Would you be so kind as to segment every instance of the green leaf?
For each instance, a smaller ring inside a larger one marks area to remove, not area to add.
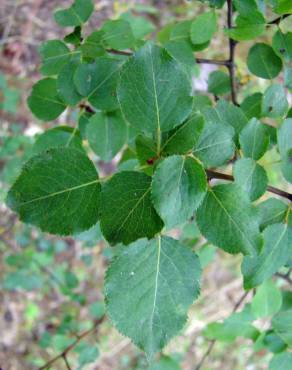
[[[162,355],[157,363],[154,364],[149,366],[150,367],[146,369],[148,370],[181,370],[181,368],[176,360],[171,357],[164,355]]]
[[[106,239],[113,245],[119,242],[124,244],[128,244],[140,238],[146,237],[151,238],[162,229],[163,223],[157,214],[153,206],[150,198],[151,186],[151,178],[143,173],[132,171],[126,171],[115,174],[110,180],[106,182],[102,189],[101,200],[102,207],[101,212],[101,230]]]
[[[192,303],[199,293],[199,282],[201,271],[199,260],[195,253],[177,241],[168,237],[159,238],[148,241],[144,239],[136,242],[125,248],[121,248],[120,252],[111,264],[106,274],[105,293],[108,313],[113,323],[122,334],[130,337],[137,346],[147,353],[150,358],[167,344],[169,340],[181,330],[187,319],[187,311]],[[131,291],[131,299],[124,299]]]
[[[218,124],[208,121],[205,123],[201,134],[195,145],[193,152],[195,156],[202,161],[205,167],[216,167],[222,165],[234,156],[235,145],[233,141],[234,132],[234,128],[218,123]]]
[[[129,12],[123,13],[120,18],[128,22],[131,26],[133,34],[136,39],[141,39],[145,37],[147,35],[155,31],[156,28],[152,22],[145,17],[139,16],[135,14],[136,15],[132,14],[129,10]]]
[[[57,91],[57,83],[56,79],[50,78],[46,78],[39,81],[33,86],[31,94],[27,101],[29,107],[33,114],[39,119],[45,121],[50,121],[55,119],[66,109],[66,105],[64,103],[60,98]]]
[[[76,71],[74,77],[74,81],[77,89],[80,94],[88,99],[90,104],[97,109],[109,111],[114,110],[119,107],[116,95],[117,84],[119,77],[119,71],[121,67],[121,61],[115,59],[104,57],[102,57],[97,59],[95,63],[90,64],[84,63],[79,66]]]
[[[289,229],[287,224],[273,224],[266,228],[263,233],[264,242],[263,251],[259,256],[253,257],[245,256],[243,260],[241,269],[244,279],[244,289],[250,289],[256,287],[275,274],[281,266],[285,264],[288,259],[290,254],[289,237]]]
[[[280,309],[282,302],[282,297],[281,292],[271,280],[268,280],[263,283],[257,290],[255,295],[252,300],[251,305],[252,311],[257,318],[262,318],[272,316],[277,313]]]
[[[89,123],[86,128],[86,135],[91,148],[102,160],[106,161],[110,161],[121,149],[126,142],[127,138],[127,126],[123,119],[122,114],[118,111],[113,113],[97,113],[91,117]]]
[[[210,74],[208,80],[208,91],[213,94],[217,96],[226,94],[230,92],[230,77],[224,72],[218,70],[211,73]]]
[[[239,137],[240,145],[242,150],[245,157],[249,157],[255,160],[259,159],[264,155],[268,148],[270,140],[268,133],[265,126],[257,119],[253,118],[248,123],[242,131]]]
[[[118,97],[122,110],[127,121],[135,128],[145,132],[154,133],[162,131],[168,131],[181,123],[187,118],[191,111],[192,106],[191,89],[190,81],[180,64],[170,57],[166,51],[150,43],[148,43],[131,57],[127,63],[123,66],[121,73],[121,81],[118,90]]]
[[[269,86],[265,92],[263,96],[262,105],[262,115],[266,117],[275,118],[282,117],[287,114],[289,107],[285,91],[282,85],[276,84],[272,84],[274,85]]]
[[[76,26],[74,29],[74,31],[66,35],[63,40],[67,43],[71,44],[77,47],[78,46],[79,46],[82,41],[81,28],[81,26]]]
[[[272,321],[272,326],[276,333],[282,338],[284,342],[288,344],[289,347],[292,347],[292,309],[288,309],[288,310],[278,312],[273,318]]]
[[[82,369],[86,364],[94,363],[96,359],[97,359],[99,355],[99,351],[97,347],[96,346],[92,346],[87,344],[82,350],[79,354],[79,360],[78,358],[79,365],[78,370]]]
[[[265,18],[260,14],[262,13],[257,13],[258,16],[255,18],[250,18],[243,16],[239,15],[236,19],[236,26],[231,29],[224,29],[225,34],[231,38],[238,41],[252,40],[258,37],[265,32]]]
[[[278,76],[282,68],[282,61],[275,53],[271,46],[263,43],[258,43],[250,48],[247,60],[247,65],[250,72],[258,77],[265,79],[272,79]]]
[[[230,253],[234,254],[240,252],[244,254],[256,255],[260,252],[262,245],[262,240],[259,229],[257,213],[250,203],[247,194],[238,186],[234,184],[224,184],[215,186],[209,190],[202,204],[197,211],[197,222],[201,232],[210,242]]]
[[[191,40],[193,44],[202,44],[209,41],[213,36],[217,29],[217,20],[216,13],[213,11],[209,11],[211,12],[206,12],[197,16],[191,25]]]
[[[284,85],[291,93],[292,89],[292,67],[286,67],[284,70]]]
[[[148,165],[152,165],[158,159],[157,154],[156,143],[152,138],[142,135],[138,135],[135,141],[135,145],[137,157],[139,161],[142,166]]]
[[[277,55],[281,57],[284,61],[288,62],[292,61],[292,32],[284,33],[282,33],[280,29],[274,34],[273,38],[272,43],[273,48]]]
[[[67,126],[59,126],[48,130],[42,134],[38,136],[32,150],[34,154],[38,154],[46,150],[51,148],[62,147],[69,147],[84,151],[82,145],[82,141],[78,130],[72,128]]]
[[[241,104],[240,106],[245,115],[246,115],[247,119],[256,118],[261,118],[262,104],[263,93],[254,93],[253,95],[247,96]]]
[[[80,112],[78,123],[78,126],[82,139],[86,139],[86,128],[89,123],[90,119],[94,114],[94,113],[84,110],[81,114]]]
[[[40,70],[42,74],[49,76],[52,75],[57,75],[65,64],[69,62],[73,53],[66,45],[65,43],[59,40],[51,40],[42,44],[39,50],[42,60],[42,65]],[[78,51],[74,54],[79,53]]]
[[[80,47],[80,49],[82,53],[83,58],[87,60],[93,61],[94,59],[104,55],[105,53],[105,49],[103,43],[103,32],[101,31],[94,31],[86,38]]]
[[[76,89],[74,82],[74,75],[77,69],[80,64],[76,61],[72,61],[72,62],[66,64],[61,70],[58,76],[57,81],[57,90],[59,95],[66,104],[73,106],[77,104],[82,98],[82,96],[80,95]]]
[[[33,157],[24,166],[20,175],[10,190],[7,197],[7,204],[11,209],[19,214],[20,219],[24,222],[38,226],[43,230],[54,234],[67,235],[80,232],[88,229],[97,222],[98,218],[100,190],[101,190],[96,170],[93,164],[84,153],[78,150],[70,148],[53,148]]]
[[[282,171],[284,176],[286,180],[292,183],[292,119],[290,118],[289,118],[285,120],[284,121],[278,129],[277,138],[278,136],[278,146],[282,161],[281,166]]]
[[[171,56],[177,61],[188,66],[193,67],[195,64],[195,59],[191,45],[186,41],[184,40],[171,40],[164,44],[165,49],[166,49]]]
[[[257,208],[259,213],[260,219],[260,225],[261,229],[265,229],[268,226],[275,223],[279,223],[283,222],[287,213],[288,208],[287,204],[283,203],[281,200],[274,198],[270,198],[265,201],[258,204]]]
[[[117,50],[121,50],[135,47],[135,38],[133,34],[132,29],[129,23],[124,20],[120,19],[118,20],[107,20],[103,25],[101,29],[103,33],[103,42],[109,47]]]
[[[204,117],[200,114],[194,113],[182,124],[174,129],[168,132],[163,135],[162,141],[162,145],[161,152],[167,155],[178,154],[185,154],[192,150],[195,146],[199,138],[204,126]]]
[[[285,353],[282,353],[274,355],[269,365],[269,370],[278,370],[283,369],[288,370],[292,370],[292,353],[287,352],[283,352]]]
[[[268,181],[267,175],[265,169],[257,163],[257,162],[250,158],[243,158],[236,161],[233,167],[233,173],[235,181],[248,195],[251,201],[253,201],[257,199],[263,195],[267,189]]]
[[[157,167],[154,174],[152,182],[152,200],[156,210],[168,228],[181,224],[193,216],[194,212],[202,201],[206,193],[207,187],[207,181],[205,172],[201,164],[195,158],[179,156],[170,156],[162,161]]]
[[[283,14],[288,13],[288,14],[292,13],[292,5],[290,0],[276,0],[276,2],[275,6],[273,10],[277,13],[279,14]]]
[[[196,94],[193,98],[193,112],[198,112],[203,113],[206,108],[208,108],[212,107],[213,104],[210,98],[206,95]]]
[[[57,10],[54,14],[55,21],[62,27],[76,26],[80,26],[88,20],[92,13],[94,9],[94,7],[91,0],[74,0],[73,4],[70,8]]]
[[[263,341],[265,347],[268,348],[269,351],[273,353],[279,353],[284,351],[287,347],[287,346],[279,336],[272,330],[268,330],[265,334]]]

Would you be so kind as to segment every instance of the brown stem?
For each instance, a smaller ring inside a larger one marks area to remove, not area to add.
[[[72,369],[67,358],[66,354],[65,353],[62,357],[64,361],[67,368],[67,370],[72,370]]]
[[[207,175],[209,179],[220,179],[230,181],[234,181],[234,177],[231,175],[226,174],[211,170],[207,170]],[[280,189],[276,188],[272,186],[268,186],[267,189],[270,192],[278,195],[282,197],[286,198],[291,201],[292,201],[292,194]]]
[[[231,97],[233,104],[238,105],[237,101],[236,92],[235,71],[235,65],[234,61],[235,57],[235,49],[237,42],[229,37],[229,63],[226,65],[228,69],[230,77],[231,95]],[[228,29],[232,29],[232,19],[233,15],[232,0],[227,0],[227,25]]]

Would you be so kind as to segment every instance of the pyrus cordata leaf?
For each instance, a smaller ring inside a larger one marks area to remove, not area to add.
[[[67,104],[73,106],[77,104],[82,98],[82,97],[78,92],[74,83],[74,77],[76,70],[80,64],[79,61],[71,61],[64,66],[60,71],[57,80],[57,90],[59,95],[63,100]]]
[[[93,5],[92,0],[74,0],[72,6],[66,9],[60,9],[54,12],[54,17],[56,22],[62,27],[66,27],[73,26],[73,27],[80,26],[88,20],[92,13],[94,9]]]
[[[80,53],[78,52],[73,52],[69,49],[65,43],[59,40],[50,40],[40,45],[39,52],[42,59],[42,65],[40,70],[42,74],[49,76],[52,75],[57,75],[65,64],[69,62],[70,59],[73,54]]]
[[[277,56],[272,47],[266,44],[262,43],[258,43],[253,45],[249,51],[247,61],[247,65],[250,72],[258,77],[265,79],[272,79],[278,76],[282,68],[282,60]]]

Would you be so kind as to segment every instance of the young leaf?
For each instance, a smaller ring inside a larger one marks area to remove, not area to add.
[[[32,150],[34,154],[38,154],[46,150],[51,148],[62,147],[69,147],[84,151],[82,146],[82,142],[79,131],[67,126],[59,126],[48,130],[42,134],[38,136],[34,145],[33,146]]]
[[[181,224],[186,221],[192,216],[204,197],[207,189],[207,183],[205,171],[202,166],[195,158],[179,156],[171,156],[162,161],[158,166],[154,174],[152,184],[152,200],[156,210],[168,228]]]
[[[262,115],[266,117],[274,118],[278,118],[282,117],[287,114],[289,107],[284,88],[278,84],[274,84],[269,86],[265,92],[263,96],[262,105]]]
[[[241,148],[245,157],[249,157],[255,160],[259,159],[264,155],[268,148],[270,140],[266,127],[259,121],[253,117],[245,127],[240,134],[239,139]]]
[[[66,105],[64,103],[60,98],[57,91],[57,83],[56,79],[50,78],[46,78],[39,81],[33,86],[31,94],[29,97],[27,102],[30,109],[35,116],[39,119],[45,121],[50,121],[55,119],[66,109]]]
[[[271,46],[263,43],[256,43],[249,51],[247,61],[247,65],[250,72],[255,75],[261,78],[266,79],[272,79],[276,77],[280,72],[282,68],[282,61],[275,53]]]
[[[217,29],[217,22],[216,13],[213,11],[209,11],[211,12],[206,12],[197,16],[191,25],[191,40],[193,44],[202,44],[209,41],[213,36]]]
[[[127,138],[127,126],[122,117],[120,112],[107,113],[97,113],[89,119],[89,123],[86,128],[86,135],[91,148],[102,160],[106,161],[110,161],[121,149],[126,142]]]
[[[260,225],[261,229],[265,229],[268,226],[275,223],[280,223],[284,221],[286,215],[288,210],[288,206],[280,200],[275,198],[270,198],[265,201],[258,204],[257,208],[259,213],[260,221]]]
[[[230,92],[230,77],[224,72],[218,70],[211,73],[210,74],[208,80],[208,91],[213,94],[218,96],[226,94]]]
[[[92,13],[94,9],[93,5],[92,0],[74,0],[73,4],[70,8],[57,10],[54,14],[55,21],[62,27],[66,27],[73,26],[73,27],[80,26],[88,20]]]
[[[254,255],[258,255],[262,247],[262,239],[259,232],[258,217],[256,211],[251,205],[247,195],[238,185],[232,184],[224,184],[215,186],[209,190],[202,204],[197,211],[197,222],[201,232],[210,242],[219,247],[232,254],[239,253]]]
[[[281,166],[282,171],[284,176],[286,180],[292,183],[292,119],[288,117],[281,125],[278,129],[277,138],[278,136],[278,146],[282,161]]]
[[[104,23],[101,29],[103,33],[103,42],[109,47],[113,49],[120,50],[131,48],[135,47],[135,38],[133,34],[132,29],[129,23],[124,20],[121,19],[117,20],[109,20]]]
[[[263,235],[264,241],[263,252],[258,256],[253,257],[247,256],[244,257],[241,268],[244,279],[244,289],[250,289],[256,287],[275,274],[278,270],[281,267],[286,263],[290,255],[289,236],[292,232],[289,228],[287,224],[274,224],[269,226],[264,230]]]
[[[281,311],[279,312],[273,317],[272,322],[272,326],[275,331],[283,340],[290,348],[292,345],[292,309],[288,309],[288,310]]]
[[[118,106],[118,103],[116,95],[117,84],[119,76],[119,71],[121,67],[121,61],[105,57],[101,57],[96,60],[95,63],[90,64],[84,63],[79,66],[75,72],[74,79],[75,84],[78,91],[82,96],[87,97],[90,104],[97,109],[109,111],[115,110]]]
[[[251,201],[255,200],[262,196],[265,192],[267,188],[268,178],[265,169],[254,161],[253,159],[249,158],[244,158],[237,160],[233,168],[233,173],[235,181],[249,196]]]
[[[257,318],[261,318],[271,316],[277,313],[281,307],[282,301],[282,297],[281,292],[272,281],[266,281],[258,288],[255,295],[252,300],[251,305],[252,311]]]
[[[146,237],[151,238],[162,229],[163,223],[157,214],[153,206],[150,198],[151,186],[151,178],[143,173],[132,171],[125,171],[116,174],[108,181],[105,184],[102,190],[101,199],[102,208],[101,211],[101,229],[105,238],[113,245],[120,242],[124,244],[128,244],[140,238]]]
[[[197,297],[199,293],[199,284],[201,269],[198,257],[191,249],[168,237],[159,237],[156,239],[148,241],[144,239],[136,242],[126,248],[122,248],[111,264],[106,274],[105,293],[108,313],[114,324],[121,333],[131,338],[136,345],[147,353],[150,358],[164,347],[172,337],[180,331],[187,319],[187,311],[192,303]],[[132,299],[124,299],[130,290]]]
[[[132,126],[141,131],[152,133],[158,133],[169,130],[180,124],[187,118],[191,111],[192,106],[191,91],[191,85],[187,75],[179,63],[169,56],[165,50],[148,43],[131,57],[127,63],[123,66],[121,73],[121,81],[118,90],[118,97],[121,107],[126,119]]]
[[[51,40],[42,44],[39,50],[42,60],[42,65],[40,70],[42,74],[48,76],[53,75],[57,75],[65,64],[69,62],[73,53],[66,45],[65,43],[59,40]],[[78,51],[74,53],[79,53]]]
[[[93,163],[79,150],[68,148],[53,148],[31,158],[25,165],[20,175],[8,193],[7,202],[8,206],[14,211],[18,213],[22,221],[28,223],[38,226],[41,230],[60,235],[70,235],[81,232],[89,228],[97,222],[99,209],[100,186],[97,173]]]
[[[82,98],[82,97],[78,92],[76,89],[74,82],[74,75],[79,65],[80,65],[78,61],[71,61],[64,66],[59,73],[57,80],[57,90],[59,95],[63,100],[66,104],[73,106],[77,104]]]

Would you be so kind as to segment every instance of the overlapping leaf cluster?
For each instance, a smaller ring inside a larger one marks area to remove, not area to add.
[[[36,140],[33,157],[27,162],[8,195],[7,203],[24,222],[37,225],[44,231],[60,235],[70,235],[85,231],[99,221],[104,238],[112,245],[121,244],[106,276],[105,290],[108,312],[115,326],[151,356],[163,347],[184,325],[189,307],[198,295],[201,270],[198,258],[194,252],[174,239],[160,235],[165,231],[178,227],[194,217],[202,234],[208,241],[229,253],[243,253],[242,272],[246,289],[259,286],[285,265],[291,265],[291,207],[287,202],[272,198],[255,203],[267,191],[268,179],[266,169],[258,162],[268,150],[278,149],[283,175],[287,181],[292,182],[292,113],[289,107],[284,86],[272,82],[263,94],[257,92],[246,97],[239,106],[224,99],[230,92],[230,76],[221,70],[211,73],[208,91],[222,98],[215,104],[206,96],[192,92],[192,69],[196,61],[194,53],[208,47],[217,29],[217,11],[213,8],[193,19],[168,25],[157,33],[157,43],[148,40],[153,29],[152,23],[141,18],[138,27],[133,27],[133,17],[129,12],[116,20],[108,20],[97,30],[86,36],[81,29],[94,9],[91,0],[76,0],[70,8],[56,11],[55,20],[61,27],[75,27],[64,39],[47,41],[40,47],[42,79],[34,85],[28,103],[33,114],[42,121],[54,120],[70,106],[81,109],[75,130],[60,126],[47,131]],[[259,42],[250,47],[247,58],[248,69],[255,76],[272,81],[284,70],[285,86],[291,89],[291,33],[276,28],[271,45]],[[264,10],[253,0],[243,2],[235,0],[233,4],[237,16],[235,28],[226,29],[226,35],[237,41],[250,40],[260,36],[269,25]],[[110,178],[100,178],[94,164],[88,156],[84,141],[101,160],[109,161],[122,151],[118,172]],[[233,163],[234,182],[212,185],[207,182],[210,170]],[[273,318],[273,328],[287,346],[291,345],[291,331],[287,333],[283,323],[289,315],[282,310]],[[276,13],[286,15],[292,11],[288,1],[271,1],[271,6]],[[243,329],[248,337],[257,337],[253,327],[249,324]],[[232,328],[238,321],[245,322],[240,316],[228,319]],[[209,1],[211,6],[222,7],[225,1]],[[222,330],[216,326],[211,333]],[[254,301],[255,316],[258,303]]]

